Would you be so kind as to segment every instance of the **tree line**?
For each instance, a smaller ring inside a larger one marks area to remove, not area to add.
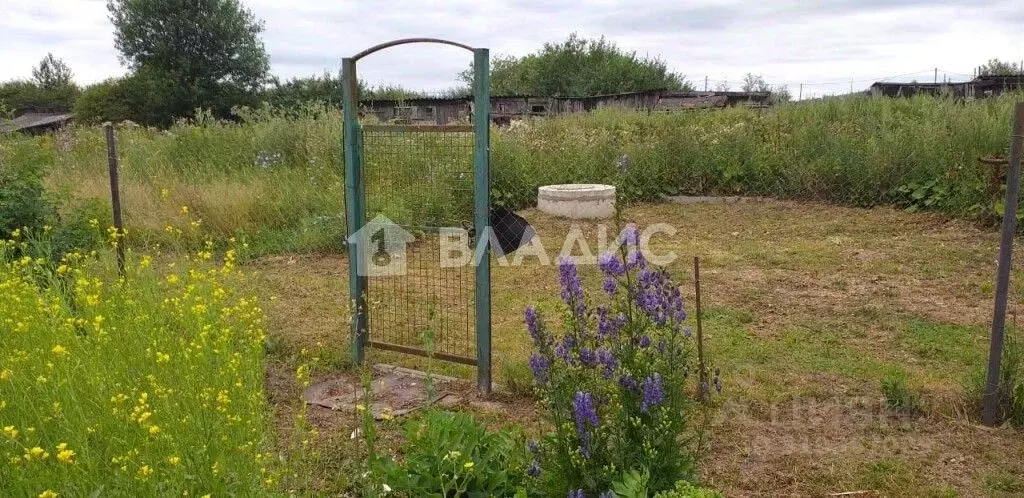
[[[32,79],[0,82],[0,117],[10,117],[28,112],[73,112],[81,123],[130,120],[144,125],[167,126],[177,119],[191,117],[202,108],[218,118],[233,119],[235,107],[260,105],[265,102],[288,108],[312,102],[339,107],[342,99],[342,75],[328,73],[283,81],[269,73],[269,58],[260,36],[265,24],[237,0],[108,0],[106,5],[115,34],[115,44],[121,63],[130,70],[127,75],[80,87],[74,82],[72,70],[60,59],[49,53],[32,72]],[[538,51],[524,56],[499,55],[493,58],[491,69],[491,93],[497,95],[584,96],[655,90],[693,90],[693,86],[680,74],[669,69],[663,60],[626,51],[604,38],[586,39],[573,34],[561,42],[545,43]],[[429,96],[400,86],[371,87],[360,81],[361,97],[379,99],[402,99]],[[785,90],[771,87],[759,76],[748,73],[741,88],[746,91],[772,91],[779,100],[789,97]],[[436,96],[458,97],[470,95],[472,66],[458,75],[461,84]],[[985,67],[985,74],[1018,73],[1018,67],[992,59]]]

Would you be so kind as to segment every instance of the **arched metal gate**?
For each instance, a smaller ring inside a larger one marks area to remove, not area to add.
[[[351,331],[353,359],[362,363],[366,346],[476,365],[479,389],[491,391],[489,237],[463,238],[472,257],[469,264],[453,264],[442,251],[451,251],[458,234],[489,234],[489,50],[438,39],[408,38],[378,45],[343,60],[343,123],[350,290],[354,306]],[[361,123],[356,62],[374,52],[408,43],[431,43],[453,45],[473,52],[474,94],[470,106],[471,124],[443,124],[421,125],[406,123],[416,107],[394,105],[391,121],[386,114],[381,124]]]

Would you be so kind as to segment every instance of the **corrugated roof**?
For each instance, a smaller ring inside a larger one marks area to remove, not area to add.
[[[46,114],[34,113],[26,113],[11,120],[0,123],[0,133],[4,133],[34,128],[53,124],[66,122],[72,118],[73,114],[69,113],[56,114],[50,113]]]

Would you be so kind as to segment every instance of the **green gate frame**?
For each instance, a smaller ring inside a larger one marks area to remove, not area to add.
[[[474,132],[473,168],[474,172],[474,223],[477,245],[473,260],[478,262],[475,271],[475,324],[477,359],[477,381],[479,390],[485,393],[491,392],[491,307],[490,260],[489,135],[490,94],[489,89],[489,49],[477,48],[451,41],[433,38],[406,38],[376,45],[342,61],[343,92],[343,150],[345,169],[345,190],[347,237],[358,231],[366,224],[365,201],[365,183],[362,177],[362,131],[358,116],[359,97],[356,67],[357,61],[373,53],[395,46],[414,43],[434,43],[459,47],[473,52],[474,83],[474,103],[472,117]],[[362,365],[370,331],[367,304],[367,277],[358,272],[358,248],[353,244],[348,244],[350,292],[353,308],[351,327],[352,354],[355,361]]]

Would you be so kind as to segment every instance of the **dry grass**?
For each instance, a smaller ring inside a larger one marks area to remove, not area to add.
[[[725,387],[712,420],[705,481],[731,495],[812,494],[868,489],[884,494],[959,495],[1012,494],[1024,490],[1024,443],[1018,430],[980,428],[968,415],[961,395],[969,373],[984,363],[998,235],[963,222],[887,209],[864,210],[817,205],[772,202],[728,205],[647,205],[628,210],[627,218],[643,226],[660,221],[677,226],[677,234],[654,239],[656,249],[701,257],[706,331],[713,363],[722,368]],[[284,352],[313,347],[343,357],[348,345],[346,259],[334,256],[281,256],[252,262],[259,291],[280,297],[268,305],[272,329]],[[550,314],[558,311],[557,268],[528,257],[522,267],[493,265],[493,337],[496,381],[501,383],[502,364],[520,362],[528,355],[528,340],[521,324],[521,309],[535,303]],[[916,418],[887,411],[878,385],[885,375],[904,370],[915,385],[922,386],[927,410]],[[548,249],[556,252],[572,224],[534,211],[525,212]],[[682,257],[669,267],[692,296],[691,257]],[[374,352],[371,359],[424,367],[422,360]],[[594,249],[597,235],[595,224],[578,224]],[[442,365],[441,372],[470,377],[470,369]],[[1012,309],[1020,306],[1022,279],[1017,278]],[[597,288],[596,268],[585,276]],[[533,402],[522,398],[517,409],[527,409]]]

